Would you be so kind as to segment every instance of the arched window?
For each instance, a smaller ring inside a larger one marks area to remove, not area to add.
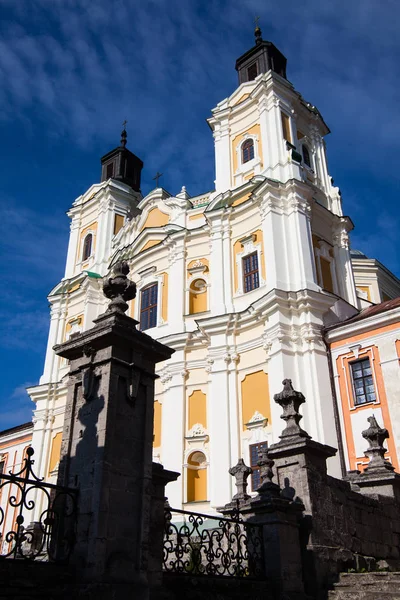
[[[189,299],[189,313],[194,314],[203,312],[207,311],[207,289],[206,282],[202,279],[196,279],[190,284]]]
[[[92,234],[87,234],[84,240],[84,241],[82,257],[82,261],[86,261],[91,256],[92,250],[92,244],[93,238]]]
[[[195,451],[188,457],[187,480],[187,502],[207,501],[207,467],[205,455],[199,451]]]
[[[302,147],[302,152],[304,164],[310,168],[312,168],[310,154],[309,150],[306,145],[303,144]]]
[[[245,163],[253,159],[254,159],[254,142],[252,139],[248,139],[243,142],[241,149],[242,153],[242,163]]]

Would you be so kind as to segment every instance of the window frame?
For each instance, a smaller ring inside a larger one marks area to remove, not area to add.
[[[311,155],[312,154],[307,144],[303,143],[301,145],[301,153],[303,161],[304,166],[309,169],[313,170],[313,164],[312,160]],[[308,162],[306,162],[305,155],[305,150],[308,157]]]
[[[356,408],[370,404],[376,404],[378,400],[377,395],[374,374],[370,356],[364,356],[348,362],[352,385],[353,401],[353,406]],[[370,371],[370,375],[364,375],[364,370],[362,367],[361,370],[362,376],[359,378],[354,377],[354,373],[353,366],[359,364],[367,362],[368,361]],[[362,381],[363,395],[366,399],[365,403],[364,401],[358,402],[357,399],[359,396],[357,393],[357,388],[354,380]],[[369,394],[366,390],[367,385],[365,381],[366,378],[371,378],[373,389],[373,393],[374,399],[372,400],[367,399]]]
[[[288,142],[288,143],[293,145],[293,136],[291,118],[285,111],[281,109],[281,118],[282,136],[285,143]],[[289,139],[286,138],[288,137]]]
[[[93,254],[93,247],[94,237],[93,233],[89,230],[83,239],[82,250],[81,262],[83,263],[89,260]],[[90,236],[90,249],[88,254],[87,255],[85,251],[86,249],[87,241]]]
[[[247,69],[247,77],[249,82],[252,81],[254,81],[259,74],[258,62],[256,60],[255,62],[248,66]],[[252,68],[253,70],[255,66],[256,75],[255,76],[250,78],[250,73],[249,73]]]
[[[241,147],[241,161],[242,165],[243,165],[255,159],[255,146],[254,139],[250,137],[249,137],[242,142]],[[251,155],[249,158],[245,159],[244,153],[246,152],[249,151]]]
[[[106,172],[106,180],[113,178],[114,178],[115,166],[114,160],[105,166]],[[110,166],[112,171],[111,175],[109,174]]]
[[[143,331],[157,327],[158,323],[159,297],[159,281],[153,281],[141,289],[140,292],[139,318],[140,330]],[[154,304],[150,304],[143,309],[143,294],[152,288],[156,288],[156,301]],[[143,327],[142,315],[145,313],[151,316],[151,310],[155,308],[155,323],[151,325],[150,316],[148,318],[148,327]]]
[[[249,445],[249,462],[250,466],[253,470],[253,473],[251,475],[251,491],[255,493],[260,486],[261,484],[259,473],[260,473],[260,468],[257,464],[257,462],[254,464],[253,465],[252,454],[253,456],[252,449],[256,447],[257,453],[257,461],[259,460],[259,455],[261,450],[268,447],[268,440],[257,442]],[[258,479],[259,481],[258,487],[255,487],[255,479]]]
[[[258,254],[257,250],[256,250],[242,257],[242,279],[243,293],[248,293],[260,287],[260,270]],[[252,269],[246,273],[246,262],[253,257],[255,257],[256,261],[256,268]],[[253,276],[256,275],[255,279],[257,284],[250,288],[246,289],[247,285],[246,285],[248,280],[253,281]]]

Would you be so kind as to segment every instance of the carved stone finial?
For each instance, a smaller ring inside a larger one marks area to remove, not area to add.
[[[260,468],[260,474],[261,484],[257,490],[257,493],[261,496],[279,496],[280,492],[279,486],[272,481],[274,474],[272,468],[275,463],[270,457],[268,453],[268,448],[265,448],[260,451],[259,455],[259,459],[257,463]]]
[[[283,390],[279,393],[274,395],[274,401],[278,403],[283,409],[283,413],[281,417],[286,423],[286,427],[280,436],[281,440],[286,442],[296,437],[311,439],[307,432],[298,425],[302,417],[299,412],[299,406],[305,402],[305,396],[300,392],[293,389],[291,378],[283,380]]]
[[[136,297],[136,285],[133,281],[129,280],[127,276],[130,270],[127,261],[119,261],[114,267],[114,276],[107,279],[106,278],[103,284],[103,292],[106,297],[112,300],[109,305],[107,312],[116,312],[121,314],[125,313],[128,308],[127,301]]]
[[[383,445],[384,441],[390,437],[387,429],[379,427],[377,422],[375,416],[371,416],[367,419],[370,425],[368,429],[362,431],[362,436],[369,441],[369,448],[363,453],[371,460],[364,472],[369,473],[379,471],[394,471],[394,467],[389,461],[384,458],[385,453],[387,450]]]
[[[233,496],[232,500],[236,500],[240,502],[244,502],[251,497],[247,493],[247,481],[248,477],[253,473],[253,469],[245,465],[244,461],[241,457],[235,466],[229,469],[229,474],[235,477],[235,484],[237,489],[237,493]]]

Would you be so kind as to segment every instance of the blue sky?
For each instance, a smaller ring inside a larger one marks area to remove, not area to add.
[[[122,120],[128,119],[128,147],[145,161],[141,188],[144,194],[154,187],[152,177],[157,170],[163,171],[162,186],[176,194],[184,184],[192,196],[213,188],[214,174],[213,139],[205,120],[214,106],[238,86],[234,66],[236,58],[253,45],[254,15],[259,15],[264,38],[273,41],[288,58],[288,78],[310,103],[316,104],[333,132],[327,138],[329,170],[342,191],[345,213],[351,216],[356,226],[351,245],[382,261],[400,277],[399,212],[399,168],[400,146],[399,123],[400,39],[398,32],[400,5],[397,0],[336,0],[332,2],[306,0],[95,0],[0,0],[0,133],[1,147],[0,207],[0,272],[2,292],[0,296],[0,430],[30,419],[32,406],[24,390],[26,385],[37,383],[42,372],[49,318],[46,296],[63,275],[69,224],[65,214],[74,199],[100,178],[99,158],[118,144]]]

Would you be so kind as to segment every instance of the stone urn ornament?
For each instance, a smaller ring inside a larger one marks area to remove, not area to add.
[[[129,280],[127,276],[130,270],[128,263],[125,261],[121,261],[116,263],[113,269],[113,276],[105,279],[103,283],[103,292],[105,296],[111,300],[111,301],[106,312],[118,313],[123,314],[127,311],[128,307],[127,301],[134,299],[136,296],[136,285],[133,281]]]

